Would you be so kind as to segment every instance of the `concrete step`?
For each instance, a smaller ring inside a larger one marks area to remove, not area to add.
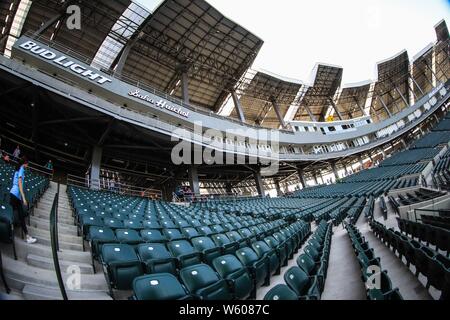
[[[32,254],[27,255],[27,261],[29,265],[43,269],[51,270],[55,270],[53,258],[49,258]],[[61,270],[67,270],[71,266],[76,266],[80,268],[81,273],[86,274],[94,274],[93,269],[91,264],[62,260],[58,255]]]
[[[21,239],[16,237],[16,247],[19,260],[26,261],[28,255],[30,254],[44,257],[52,259],[52,251],[50,247],[41,243],[28,244]],[[72,261],[76,261],[80,263],[87,264],[91,264],[91,257],[90,253],[88,249],[85,251],[71,250],[60,248],[60,251],[58,252],[58,256],[60,260]],[[12,246],[7,244],[0,244],[1,249],[3,255],[6,255],[12,258],[13,257]]]
[[[62,230],[58,229],[58,237],[59,241],[71,243],[81,243],[82,239],[83,238],[76,236],[78,235],[69,235],[63,232]],[[31,227],[29,227],[29,233],[34,237],[36,237],[41,236],[50,238],[50,232],[47,227],[47,229],[43,229]]]
[[[70,225],[74,225],[74,218],[59,217],[58,215],[58,226],[60,223]],[[35,212],[34,217],[40,218],[42,219],[49,220],[49,218],[50,216],[46,214],[41,214],[37,212]]]
[[[30,224],[32,227],[44,230],[49,230],[49,220],[47,219],[43,219],[35,217],[30,218]],[[71,235],[73,236],[77,236],[77,230],[76,226],[58,223],[58,229],[60,234]]]
[[[28,300],[62,300],[62,295],[59,288],[40,286],[28,284],[24,288],[22,292],[25,299]],[[78,291],[66,290],[67,296],[69,300],[113,300],[106,292],[102,291],[98,291],[80,290]]]
[[[7,256],[3,256],[3,265],[5,276],[9,286],[18,290],[22,290],[28,284],[40,286],[46,286],[55,288],[59,288],[55,271],[43,269],[28,265],[26,262],[19,260],[15,260]],[[79,274],[80,278],[79,286],[81,290],[94,290],[107,291],[108,289],[104,273],[100,272],[94,275],[90,274]],[[61,270],[64,284],[72,284],[76,275],[72,273],[70,274],[66,273],[65,270]]]
[[[6,294],[6,290],[2,284],[2,282],[0,282],[0,300],[9,300],[13,301],[20,300],[24,300],[24,298],[21,291],[13,289],[9,289],[11,290],[9,294]]]
[[[81,238],[78,243],[76,242],[68,242],[59,240],[59,245],[60,249],[64,249],[76,251],[83,251]],[[51,240],[49,236],[48,237],[43,235],[33,235],[33,237],[37,239],[37,242],[46,246],[51,247]]]
[[[53,206],[48,206],[44,204],[45,205],[41,205],[37,204],[39,205],[34,209],[35,212],[38,211],[50,214],[52,207]],[[58,208],[58,214],[59,216],[62,215],[72,216],[72,211],[59,207]]]

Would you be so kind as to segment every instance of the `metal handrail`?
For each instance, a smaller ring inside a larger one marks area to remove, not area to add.
[[[62,277],[58,256],[59,247],[58,234],[58,210],[59,188],[59,183],[58,185],[58,190],[55,196],[50,214],[50,228],[51,246],[54,265],[59,287],[64,301],[68,299],[64,284]]]
[[[4,274],[2,261],[2,257],[1,250],[0,251],[0,276],[2,280],[7,294],[11,293],[10,292],[10,289],[8,285]]]
[[[101,181],[97,179],[92,179],[85,177],[81,177],[73,175],[67,175],[67,185],[75,186],[86,189],[94,187],[98,190],[102,191],[115,192],[119,194],[125,195],[142,197],[149,198],[155,198],[162,199],[162,191],[160,190],[139,187],[115,182],[114,190],[112,190],[108,187],[101,183]]]

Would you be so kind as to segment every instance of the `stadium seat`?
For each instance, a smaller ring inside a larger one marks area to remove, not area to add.
[[[186,291],[176,277],[171,274],[163,273],[158,273],[160,274],[146,275],[135,278],[133,282],[133,300],[189,300],[194,299]]]
[[[168,273],[172,274],[177,275],[177,260],[167,249],[164,244],[158,243],[147,243],[145,244],[141,244],[137,247],[137,251],[140,259],[144,265],[144,269],[146,273],[150,274],[157,273]]]
[[[170,252],[178,259],[179,263],[179,269],[184,268],[193,265],[200,264],[202,261],[201,257],[201,253],[196,250],[188,241],[184,240],[180,240],[176,241],[168,242],[167,246]]]
[[[299,298],[296,292],[290,289],[288,285],[282,284],[278,284],[268,291],[264,297],[264,300],[272,300],[276,301],[281,300],[298,300]]]
[[[101,261],[108,278],[110,287],[121,290],[127,290],[131,289],[134,278],[143,275],[143,271],[141,263],[133,248],[129,245],[125,244],[104,244],[102,247]]]
[[[132,245],[136,245],[143,242],[143,240],[137,231],[132,229],[117,229],[116,232],[117,241],[121,243]]]
[[[276,274],[280,274],[281,264],[279,259],[274,249],[270,248],[265,241],[258,241],[253,243],[252,242],[252,247],[254,251],[255,251],[260,258],[266,257],[268,259],[270,272],[271,275]]]
[[[317,277],[308,276],[308,274],[298,267],[291,267],[284,275],[284,279],[287,284],[297,295],[298,299],[307,300],[320,300],[320,291],[319,285]]]
[[[160,231],[161,230],[153,229],[146,229],[140,231],[141,239],[142,237],[143,241],[151,243],[164,243],[168,241],[162,234]]]
[[[183,283],[192,295],[202,300],[231,300],[233,297],[229,289],[227,282],[219,277],[217,273],[206,264],[195,265],[189,266],[180,270],[180,277]]]
[[[193,247],[202,254],[203,261],[208,264],[212,266],[212,261],[216,258],[221,256],[222,252],[221,248],[216,245],[211,239],[211,238],[204,236],[206,237],[198,237],[191,240]]]
[[[213,260],[213,266],[216,271],[221,277],[229,282],[233,294],[236,299],[244,299],[248,297],[256,298],[256,291],[254,287],[253,281],[246,269],[246,267],[233,255],[226,255],[217,258]]]
[[[255,287],[258,287],[262,285],[270,285],[270,275],[269,271],[268,258],[264,257],[260,258],[252,249],[248,247],[244,247],[236,251],[236,255],[243,265],[246,266],[254,281]]]

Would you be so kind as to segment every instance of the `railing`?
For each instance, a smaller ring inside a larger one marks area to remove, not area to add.
[[[10,293],[10,289],[8,285],[3,271],[2,258],[1,249],[0,251],[0,275],[4,285],[6,292],[7,293],[9,294]]]
[[[58,210],[59,188],[59,183],[58,186],[58,190],[55,196],[50,214],[50,226],[51,246],[54,265],[59,287],[64,300],[68,300],[67,294],[65,289],[64,284],[62,277],[61,272],[58,256],[59,247],[58,234]]]
[[[116,182],[112,185],[106,181],[95,179],[91,179],[88,177],[81,177],[73,175],[67,175],[67,185],[78,187],[80,188],[111,192],[123,195],[153,199],[162,199],[162,194],[161,190],[152,189],[139,187]]]
[[[48,177],[51,181],[53,178],[53,170],[51,170],[43,166],[33,162],[29,161],[29,167],[32,171]],[[14,156],[10,153],[4,150],[0,150],[0,154],[2,157],[7,156],[9,159],[9,163],[16,164],[18,163]]]

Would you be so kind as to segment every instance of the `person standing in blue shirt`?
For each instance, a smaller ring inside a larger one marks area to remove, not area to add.
[[[21,227],[23,231],[26,236],[26,242],[33,245],[37,240],[29,235],[26,223],[26,214],[24,210],[24,206],[27,207],[28,203],[24,192],[25,174],[25,170],[28,166],[28,161],[26,157],[22,157],[17,164],[13,179],[13,183],[12,187],[10,191],[10,204],[12,207],[14,212],[17,213]]]

